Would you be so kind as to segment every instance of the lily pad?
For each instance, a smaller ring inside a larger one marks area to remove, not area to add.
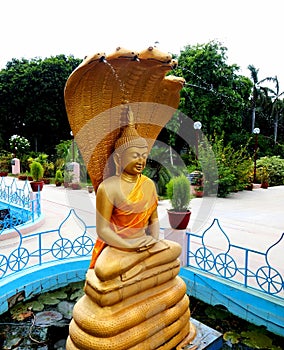
[[[53,292],[48,293],[51,295],[49,296],[51,296],[58,299],[62,299],[62,300],[67,298],[67,293],[62,289],[58,289],[60,290],[57,290]]]
[[[75,301],[73,300],[77,301],[79,299],[85,294],[83,289],[78,289],[80,290],[77,290],[73,293],[71,294],[70,299],[70,300]]]
[[[79,289],[83,289],[85,282],[86,281],[78,281],[80,282],[75,282],[70,284],[68,287],[68,289],[72,292],[73,292]]]
[[[56,294],[52,293],[46,293],[39,296],[38,301],[39,301],[45,305],[57,305],[60,301],[61,300],[56,297]]]
[[[55,323],[63,318],[63,315],[60,313],[56,311],[51,310],[49,311],[44,311],[36,314],[36,320],[35,324],[38,325],[50,325]]]
[[[230,344],[235,344],[239,343],[240,338],[240,334],[236,332],[232,331],[227,331],[229,332],[224,333],[223,338],[225,341],[232,343]]]
[[[27,302],[26,305],[27,309],[31,309],[32,311],[37,312],[42,311],[44,308],[44,304],[37,300],[35,300],[33,301]]]
[[[71,303],[66,301],[62,301],[58,304],[57,308],[58,310],[65,318],[70,319],[72,318],[72,314],[74,306],[74,303]]]
[[[244,344],[252,348],[257,349],[271,349],[272,347],[272,339],[271,339],[267,336],[259,332],[251,331],[243,331],[245,332],[241,332],[242,342]]]

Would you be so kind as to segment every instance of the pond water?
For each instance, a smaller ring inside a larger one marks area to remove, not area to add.
[[[25,302],[17,300],[14,305],[4,314],[0,316],[0,349],[7,350],[65,350],[65,344],[68,333],[68,329],[72,314],[73,307],[76,302],[83,294],[83,288],[84,282],[77,282],[60,289],[40,295],[33,299]],[[190,304],[191,314],[193,318],[223,334],[223,350],[234,349],[244,350],[257,349],[262,349],[279,350],[284,349],[284,338],[275,335],[269,332],[263,327],[258,327],[247,322],[233,315],[222,306],[217,306],[213,307],[194,298],[190,297]],[[193,349],[190,345],[185,348],[185,350]]]

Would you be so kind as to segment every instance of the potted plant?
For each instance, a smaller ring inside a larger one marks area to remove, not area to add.
[[[194,196],[199,197],[203,197],[204,193],[204,176],[202,172],[197,170],[196,170],[189,174],[189,178],[191,186],[191,192]]]
[[[191,198],[190,189],[190,183],[185,175],[181,175],[172,178],[166,186],[167,195],[171,203],[172,209],[169,209],[168,212],[169,221],[172,228],[181,230],[186,228],[190,219],[191,211],[189,210],[189,206]]]
[[[34,192],[41,191],[44,183],[42,179],[44,173],[44,169],[40,162],[36,162],[38,161],[33,161],[30,165],[30,170],[33,181],[30,182],[32,189]]]
[[[5,169],[1,168],[0,171],[0,177],[5,177],[9,174],[8,173],[7,169]]]
[[[193,195],[198,198],[202,198],[204,194],[204,189],[203,185],[199,185],[201,186],[195,186],[193,190]]]
[[[63,182],[64,181],[62,171],[59,169],[57,169],[55,175],[55,184],[57,187],[61,186],[61,185]]]
[[[88,192],[91,193],[94,191],[94,187],[92,185],[88,185],[87,188]]]
[[[28,179],[28,175],[23,173],[18,175],[18,180],[24,181]]]

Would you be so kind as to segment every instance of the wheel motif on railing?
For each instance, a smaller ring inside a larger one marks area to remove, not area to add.
[[[215,259],[215,266],[218,273],[223,277],[227,278],[231,278],[236,274],[237,270],[237,266],[234,260],[230,255],[223,253],[220,254],[219,253]]]
[[[25,248],[20,248],[16,249],[10,254],[9,259],[9,266],[11,270],[15,271],[19,271],[23,269],[27,264],[29,260],[29,253],[27,249]]]
[[[195,260],[197,264],[202,270],[209,271],[214,267],[214,256],[212,252],[208,249],[204,247],[197,249],[196,253],[195,254]]]
[[[2,255],[0,255],[0,278],[5,275],[6,272],[8,267],[8,262],[6,256]]]
[[[69,239],[63,238],[61,238],[54,242],[54,243],[52,246],[52,254],[55,258],[59,259],[63,259],[69,256],[72,251],[72,243]]]
[[[273,268],[269,266],[263,266],[257,270],[256,275],[257,282],[261,289],[270,294],[276,294],[280,292],[284,286],[282,277],[278,272],[278,271]]]
[[[93,242],[91,238],[87,236],[80,236],[74,240],[73,245],[73,250],[76,255],[82,256],[86,255],[91,252],[91,251],[93,247]]]

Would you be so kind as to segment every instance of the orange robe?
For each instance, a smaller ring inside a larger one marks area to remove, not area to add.
[[[123,238],[130,238],[139,232],[143,229],[147,229],[149,220],[152,214],[156,210],[158,203],[158,199],[154,184],[149,178],[142,174],[137,180],[133,189],[128,196],[125,201],[121,203],[118,207],[114,207],[111,218],[110,223],[111,228],[120,236]],[[107,245],[105,242],[98,238],[95,244],[92,255],[90,266],[90,268],[94,268],[97,259],[101,252]]]

